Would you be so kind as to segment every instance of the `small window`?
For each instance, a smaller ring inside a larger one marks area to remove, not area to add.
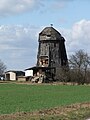
[[[48,41],[51,37],[51,35],[47,35],[46,38]]]
[[[54,43],[54,47],[56,47],[56,43]]]
[[[47,37],[51,37],[51,35],[47,35]]]

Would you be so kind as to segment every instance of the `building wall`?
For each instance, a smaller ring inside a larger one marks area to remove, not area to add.
[[[33,70],[26,70],[25,72],[25,76],[33,76]]]
[[[19,77],[16,79],[20,82],[25,82],[26,81],[26,77]]]
[[[45,56],[48,57],[48,64],[47,68],[48,66],[53,67],[59,67],[65,65],[63,64],[67,64],[67,58],[66,51],[64,43],[64,41],[60,41],[56,40],[58,41],[44,41],[39,43],[38,53],[37,58],[37,66],[41,66],[41,65],[40,61],[41,57],[45,57],[42,59],[46,59]]]
[[[16,73],[12,72],[9,72],[5,73],[5,80],[16,80]]]
[[[10,73],[10,80],[16,80],[16,73],[12,72],[8,72]]]

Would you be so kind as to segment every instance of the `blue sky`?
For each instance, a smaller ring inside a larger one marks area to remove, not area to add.
[[[6,65],[8,70],[11,69],[20,70],[24,70],[24,69],[35,65],[36,63],[37,52],[38,46],[38,35],[41,30],[45,27],[50,26],[51,22],[55,28],[65,37],[66,41],[66,48],[68,56],[68,59],[71,54],[80,49],[84,50],[90,54],[90,48],[89,50],[90,44],[90,32],[89,34],[90,28],[90,17],[89,13],[90,9],[90,0],[0,0],[0,58]]]

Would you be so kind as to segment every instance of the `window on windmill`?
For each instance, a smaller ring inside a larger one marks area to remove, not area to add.
[[[56,47],[56,43],[54,43],[54,47]]]
[[[48,59],[46,59],[45,62],[46,66],[48,66]]]
[[[51,34],[48,34],[47,37],[51,37]]]
[[[47,35],[46,38],[48,41],[51,37],[51,35]]]
[[[45,66],[45,60],[43,58],[42,63],[42,65]]]
[[[44,67],[48,66],[48,59],[43,59],[40,61],[40,65]]]

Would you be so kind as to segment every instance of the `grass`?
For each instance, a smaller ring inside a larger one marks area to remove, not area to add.
[[[24,85],[18,84],[12,84],[8,83],[10,84],[0,84],[0,114],[9,114],[19,112],[30,112],[38,110],[49,109],[55,107],[68,105],[76,103],[89,102],[90,102],[90,86],[78,86],[60,85],[28,85],[22,84]]]

